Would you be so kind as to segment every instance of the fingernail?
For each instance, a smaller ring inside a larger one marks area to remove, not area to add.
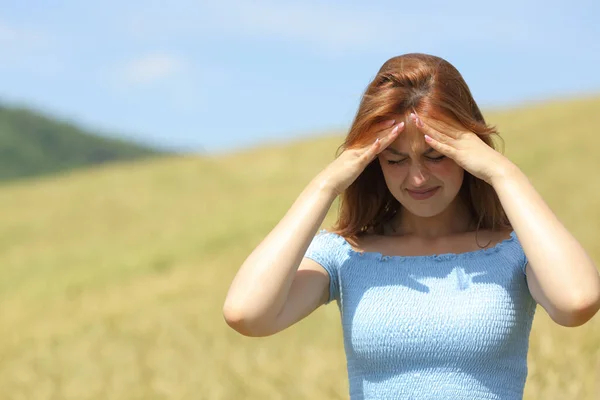
[[[395,120],[388,120],[387,122],[386,120],[385,126],[392,126],[395,122]]]
[[[419,127],[423,127],[424,125],[423,121],[419,118],[416,119],[417,124]]]
[[[403,128],[405,124],[405,122],[403,121],[398,124],[398,128]]]
[[[410,116],[410,119],[414,120],[416,119],[416,115],[414,113],[410,113],[409,118]]]

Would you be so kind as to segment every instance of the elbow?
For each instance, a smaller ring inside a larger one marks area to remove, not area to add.
[[[263,337],[272,335],[274,333],[266,329],[264,323],[260,323],[248,317],[248,313],[242,310],[244,309],[232,307],[225,305],[223,308],[223,317],[228,326],[237,332],[244,336],[251,337]]]
[[[600,309],[600,289],[592,296],[582,297],[573,302],[571,307],[566,311],[556,313],[558,317],[552,318],[560,325],[567,327],[578,327],[583,325],[592,319]]]

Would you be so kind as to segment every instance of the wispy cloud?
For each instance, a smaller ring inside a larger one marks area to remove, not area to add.
[[[105,71],[104,78],[109,85],[113,95],[128,97],[143,96],[145,102],[156,104],[162,104],[162,107],[169,107],[180,112],[187,112],[192,110],[205,99],[206,95],[204,88],[207,79],[223,79],[223,76],[215,73],[209,75],[211,68],[200,68],[190,60],[177,54],[165,52],[156,52],[142,55],[124,62],[119,63]]]
[[[48,45],[50,42],[50,38],[48,34],[37,29],[8,23],[8,22],[0,20],[0,45],[14,47],[39,47]]]
[[[242,36],[256,36],[288,39],[292,41],[309,43],[322,50],[343,53],[370,50],[397,49],[415,46],[423,47],[442,46],[450,41],[467,45],[494,42],[514,45],[524,42],[535,26],[524,17],[510,13],[483,13],[477,14],[476,10],[453,8],[446,9],[435,7],[425,13],[420,9],[408,9],[392,11],[371,6],[356,7],[345,3],[332,4],[320,2],[295,2],[231,0],[220,0],[213,3],[212,11],[223,19],[221,26]]]
[[[11,64],[15,65],[30,57],[36,52],[45,51],[51,48],[54,44],[54,38],[49,33],[39,29],[7,22],[0,19],[0,53],[2,53],[2,57],[0,57],[0,64]]]
[[[186,7],[174,7],[167,10],[149,7],[131,14],[126,20],[126,30],[137,39],[152,41],[167,38],[184,38],[205,41],[210,37],[222,39],[282,41],[311,48],[325,55],[340,55],[394,49],[443,47],[448,44],[501,44],[519,47],[527,42],[536,28],[535,24],[516,13],[498,12],[492,13],[469,9],[433,7],[424,14],[422,8],[414,10],[391,11],[370,6],[358,7],[352,4],[335,4],[311,1],[297,2],[286,2],[263,0],[207,0],[198,5],[186,3]]]
[[[307,44],[322,50],[331,51],[340,51],[371,46],[382,38],[382,28],[379,18],[385,18],[384,14],[365,12],[344,7],[319,3],[313,4],[234,0],[211,1],[207,0],[198,5],[168,9],[147,7],[143,10],[137,10],[124,19],[125,29],[134,40],[146,40],[150,42],[168,37],[173,38],[197,39],[205,42],[210,38],[255,39],[283,40],[297,44]],[[396,32],[410,29],[406,26],[395,28]]]
[[[139,86],[146,86],[176,78],[186,70],[186,63],[182,58],[168,54],[149,54],[127,62],[118,67],[116,71],[117,79],[124,84]]]
[[[362,48],[375,44],[382,36],[382,23],[378,20],[384,16],[371,12],[358,12],[348,7],[338,7],[319,2],[315,4],[294,3],[233,1],[219,1],[213,5],[213,12],[224,22],[220,29],[227,28],[228,32],[245,36],[267,37],[311,44],[327,51],[344,51],[355,48]],[[404,31],[405,27],[398,27],[397,31]],[[384,28],[383,33],[390,30]]]

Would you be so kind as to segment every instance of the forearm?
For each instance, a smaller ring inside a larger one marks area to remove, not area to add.
[[[533,272],[540,289],[550,305],[561,311],[581,309],[583,307],[597,307],[600,296],[600,277],[594,263],[578,241],[563,225],[535,189],[526,176],[518,167],[511,163],[491,182],[494,188],[529,260],[529,267]]]
[[[316,177],[302,192],[282,219],[245,260],[236,275],[228,292],[223,310],[246,324],[264,324],[274,320],[284,305],[296,272],[302,259],[316,232],[321,225],[336,196],[332,191],[327,189]]]

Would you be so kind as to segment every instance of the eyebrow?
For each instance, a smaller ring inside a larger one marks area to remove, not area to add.
[[[387,151],[399,156],[403,156],[407,157],[410,156],[406,153],[403,153],[398,151],[393,148],[387,147],[389,148],[384,149],[384,151]],[[428,154],[434,151],[435,151],[434,148],[431,147],[422,154]]]

